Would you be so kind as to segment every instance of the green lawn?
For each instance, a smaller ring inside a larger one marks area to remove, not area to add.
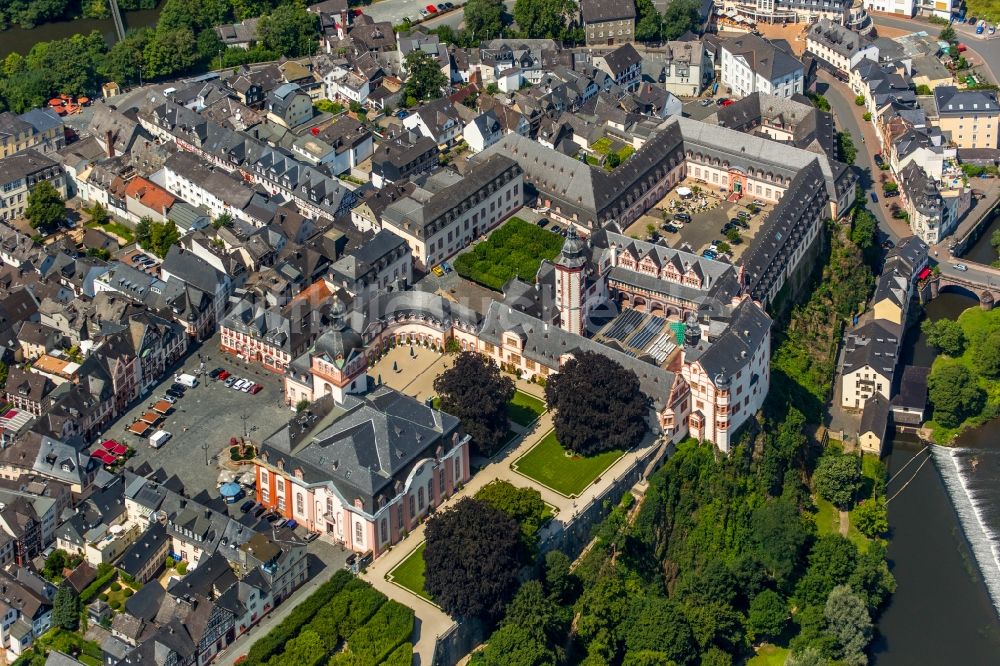
[[[533,283],[542,259],[552,260],[560,253],[564,239],[560,236],[519,218],[513,217],[492,233],[487,240],[479,243],[469,251],[461,254],[454,260],[454,268],[461,276],[499,292],[505,283],[517,276],[526,281]]]
[[[524,392],[518,390],[511,401],[508,406],[508,418],[513,422],[521,426],[527,426],[536,420],[546,409],[545,403],[541,400]]]
[[[759,648],[756,655],[747,662],[747,666],[783,666],[789,654],[789,649],[769,644],[765,644]]]
[[[512,469],[525,476],[533,479],[559,493],[568,497],[576,497],[617,460],[624,454],[621,450],[613,450],[589,457],[574,455],[569,456],[556,439],[555,431],[551,431],[529,451],[512,463]]]
[[[1000,0],[968,0],[966,5],[967,7],[967,15],[980,17],[988,21],[993,22],[1000,21]]]
[[[431,598],[424,589],[424,581],[425,563],[422,556],[427,542],[423,542],[405,559],[388,573],[390,581],[405,588],[430,601]]]
[[[839,515],[837,509],[828,501],[816,495],[815,502],[817,507],[817,511],[814,517],[818,535],[832,534],[839,532]]]
[[[107,233],[116,235],[122,239],[127,244],[134,242],[135,238],[134,231],[122,224],[112,221],[104,225],[93,223],[87,223],[85,226],[107,232]]]

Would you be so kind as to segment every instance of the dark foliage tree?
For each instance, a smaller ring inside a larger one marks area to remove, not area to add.
[[[628,653],[649,650],[661,652],[678,665],[694,663],[697,652],[697,648],[691,627],[682,609],[675,602],[663,597],[648,597],[638,604],[629,621],[625,636],[625,642]]]
[[[419,49],[415,49],[406,55],[404,60],[407,76],[404,89],[407,97],[411,97],[418,101],[440,98],[442,89],[448,82],[447,78],[441,70],[440,64],[433,56]]]
[[[498,617],[517,587],[519,569],[525,562],[525,553],[520,541],[517,522],[486,502],[465,498],[449,509],[433,515],[426,523],[425,574],[425,589],[448,614],[457,617],[477,617],[491,622]]]
[[[838,585],[846,584],[854,571],[857,559],[857,549],[855,545],[840,534],[828,534],[819,537],[810,551],[806,573],[798,582],[795,592],[795,598],[798,603],[822,605],[832,589]]]
[[[810,538],[809,528],[795,504],[786,498],[778,498],[762,505],[754,511],[752,518],[753,532],[756,554],[770,576],[780,585],[784,585],[800,567],[804,553],[804,549]]]
[[[961,325],[956,321],[948,319],[934,320],[926,319],[921,326],[921,330],[926,337],[928,344],[948,355],[954,357],[961,356],[965,349],[966,339]]]
[[[67,565],[66,552],[60,549],[56,549],[46,557],[42,573],[45,578],[49,580],[54,580],[57,576],[61,577],[63,572]]]
[[[934,410],[933,414],[934,420],[944,427],[955,427],[961,424],[966,418],[979,414],[986,403],[986,394],[978,385],[970,370],[966,367],[957,363],[948,363],[933,368],[928,381],[928,396]]]
[[[506,608],[503,626],[514,626],[526,628],[536,639],[547,645],[558,645],[565,640],[571,617],[571,610],[545,595],[541,582],[533,580],[524,583]]]
[[[61,585],[57,590],[53,603],[52,620],[53,624],[68,631],[75,631],[79,626],[81,606],[80,599],[74,591],[67,585]]]
[[[874,247],[877,228],[877,222],[874,216],[865,208],[860,208],[855,212],[850,238],[852,242],[862,250],[866,250]]]
[[[498,37],[503,27],[502,19],[504,7],[502,0],[470,0],[463,7],[465,26],[465,31],[470,32],[476,39],[483,41]]]
[[[849,133],[845,132],[838,132],[837,137],[838,156],[839,160],[847,164],[853,164],[857,154],[857,150]]]
[[[65,205],[59,191],[47,180],[40,180],[29,193],[25,215],[29,222],[31,227],[35,229],[50,229],[66,219]]]
[[[788,624],[790,615],[787,602],[780,594],[770,589],[766,589],[752,599],[749,609],[747,620],[747,627],[754,641],[778,637],[784,630]]]
[[[581,455],[590,455],[614,449],[627,450],[638,444],[646,433],[648,426],[645,419],[648,409],[648,400],[642,392],[636,375],[607,356],[588,351],[578,354],[567,362],[558,373],[549,379],[545,393],[549,408],[555,411],[554,421],[557,438],[563,446]]]
[[[175,245],[180,239],[180,233],[173,221],[159,222],[143,217],[137,225],[135,232],[137,241],[140,247],[152,253],[161,258],[165,257],[171,246]]]
[[[477,353],[463,352],[456,357],[453,366],[434,380],[434,388],[440,397],[442,410],[459,418],[467,434],[471,436],[473,443],[483,455],[491,456],[505,443],[509,426],[507,412],[507,407],[515,392],[513,380],[503,374],[491,360]]]
[[[571,570],[571,561],[566,554],[556,549],[547,553],[545,559],[545,571],[544,582],[548,594],[558,601],[563,602],[576,593],[578,582]]]
[[[855,455],[835,453],[830,453],[821,457],[813,476],[813,480],[817,491],[821,497],[832,503],[841,510],[846,510],[850,508],[861,485],[862,478],[860,458]]]
[[[858,554],[856,567],[848,581],[853,591],[864,598],[869,609],[873,614],[882,607],[896,589],[896,582],[887,565],[885,547],[881,542],[873,541],[868,544],[867,551]]]
[[[656,9],[652,0],[638,0],[636,4],[637,14],[637,19],[635,29],[635,39],[639,41],[646,41],[659,40],[663,27],[663,17]]]

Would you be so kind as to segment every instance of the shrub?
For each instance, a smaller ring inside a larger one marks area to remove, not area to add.
[[[186,561],[179,561],[176,567],[176,571],[180,574],[185,576],[187,569],[188,566]]]
[[[122,605],[121,601],[117,599],[110,601],[110,606],[113,610],[117,611],[121,609]]]
[[[109,589],[114,592],[116,592],[121,591],[122,587],[121,584],[116,581],[109,586]]]
[[[317,613],[323,607],[351,581],[356,579],[346,570],[338,570],[330,580],[320,586],[315,592],[298,604],[281,623],[255,642],[248,652],[244,662],[245,666],[261,666],[272,656],[279,653],[287,642],[297,634]]]
[[[385,595],[358,579],[354,579],[319,611],[308,627],[322,637],[328,651],[333,651],[341,641],[349,638],[358,628],[366,623],[386,601]]]
[[[126,588],[123,592],[123,596],[127,599],[134,595],[134,590],[130,588]]]
[[[526,221],[515,217],[493,232],[487,240],[477,245],[470,251],[459,255],[454,262],[455,270],[463,277],[499,291],[507,281],[514,277],[519,276],[526,281],[533,282],[542,259],[554,259],[562,248],[563,238]]]
[[[394,601],[387,601],[369,621],[350,636],[348,646],[350,652],[364,659],[367,663],[376,664],[380,663],[400,645],[409,640],[413,632],[414,614],[412,610]]]
[[[100,593],[98,598],[103,602],[107,602],[109,599],[109,595],[106,593]]]
[[[99,593],[111,580],[115,578],[118,572],[109,565],[102,564],[98,568],[98,577],[88,586],[83,591],[80,596],[82,604],[86,604],[94,600]]]

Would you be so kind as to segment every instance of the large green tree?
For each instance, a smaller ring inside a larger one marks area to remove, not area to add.
[[[514,19],[521,33],[530,38],[541,38],[558,39],[566,29],[567,18],[576,10],[576,3],[571,0],[516,0],[513,12]]]
[[[693,663],[697,652],[694,634],[686,616],[675,602],[663,597],[650,596],[640,602],[636,607],[631,617],[626,630],[625,642],[627,651],[631,653],[646,650],[662,652],[671,660],[680,665]]]
[[[100,69],[102,75],[108,79],[123,85],[130,85],[139,81],[140,74],[147,79],[154,75],[145,65],[145,51],[149,43],[153,40],[155,33],[152,29],[144,28],[139,30],[128,32],[124,40],[115,43],[110,49],[103,60]]]
[[[522,534],[529,546],[533,544],[548,510],[538,490],[517,487],[507,481],[499,480],[488,484],[482,488],[475,494],[475,498],[487,502],[516,520],[520,525]]]
[[[822,605],[833,588],[847,583],[855,569],[858,555],[857,546],[838,533],[822,535],[815,542],[810,551],[807,570],[796,586],[794,599],[800,604]]]
[[[758,640],[778,637],[788,624],[790,615],[787,602],[782,596],[773,590],[767,589],[754,597],[750,605],[747,620],[748,628],[754,639]]]
[[[554,421],[556,436],[563,446],[581,455],[593,455],[600,452],[616,449],[627,450],[638,444],[647,432],[648,398],[641,392],[638,378],[632,370],[627,369],[609,357],[595,352],[588,351],[577,354],[563,365],[560,372],[550,378],[545,391],[548,407],[555,412]]]
[[[854,455],[835,453],[830,453],[821,457],[813,476],[813,480],[817,491],[821,497],[829,501],[842,510],[849,509],[861,485],[861,462],[859,457]]]
[[[961,356],[964,351],[966,342],[964,332],[959,322],[949,319],[941,319],[936,321],[928,319],[921,324],[921,330],[924,334],[929,345],[952,357]]]
[[[449,82],[435,57],[419,49],[415,49],[405,56],[404,63],[407,74],[404,90],[407,98],[412,98],[417,101],[421,101],[439,98],[442,93],[442,88]]]
[[[933,419],[945,427],[957,427],[967,418],[980,414],[986,404],[986,394],[977,384],[972,372],[966,367],[956,362],[934,365],[928,381],[928,395],[933,408]]]
[[[258,25],[258,34],[264,48],[288,57],[298,57],[313,54],[318,46],[318,23],[316,15],[309,13],[300,1],[280,5],[270,14],[260,19]]]
[[[653,4],[652,0],[638,0],[636,4],[637,14],[637,19],[635,29],[635,39],[639,41],[650,41],[660,39],[663,28],[663,18]]]
[[[471,666],[556,666],[556,655],[542,640],[527,627],[506,624],[491,635],[485,648],[472,654]]]
[[[470,32],[477,40],[482,41],[498,37],[503,27],[502,19],[504,8],[502,0],[469,0],[463,7],[465,27],[465,31]]]
[[[196,43],[195,35],[190,28],[180,27],[175,29],[167,30],[158,29],[153,36],[145,45],[143,52],[143,76],[149,78],[164,77],[182,72],[192,67],[197,60]]]
[[[700,3],[696,0],[672,0],[663,14],[662,38],[666,40],[675,40],[689,30],[697,32],[700,22]]]
[[[509,427],[507,407],[515,392],[513,380],[501,373],[499,369],[491,360],[477,353],[463,352],[456,357],[453,366],[434,379],[434,387],[441,400],[441,409],[459,418],[467,434],[471,436],[473,444],[483,455],[492,456],[505,442]]]
[[[975,357],[976,365],[980,373],[985,376],[992,379],[996,379],[1000,378],[1000,329],[990,331],[977,346]]]
[[[757,556],[768,574],[781,585],[785,584],[794,574],[804,559],[805,549],[810,537],[809,527],[802,517],[796,504],[788,498],[777,498],[757,508],[752,514],[753,536]]]
[[[68,585],[64,584],[57,589],[53,602],[52,621],[53,625],[68,631],[75,631],[79,626],[81,607],[80,600],[76,593]]]
[[[873,627],[870,615],[864,601],[846,585],[841,585],[834,588],[831,592],[825,606],[825,615],[829,631],[836,639],[840,652],[838,656],[842,661],[850,666],[865,666],[868,662],[865,649],[872,636]]]
[[[37,183],[29,193],[25,215],[33,229],[50,229],[65,220],[66,216],[65,204],[58,190],[47,180],[42,180]]]
[[[517,588],[519,571],[526,558],[520,539],[517,522],[485,501],[464,498],[455,505],[430,517],[426,523],[425,574],[425,588],[439,606],[452,616],[466,618],[476,617],[491,621],[499,617],[504,607]]]
[[[151,252],[160,258],[164,258],[171,247],[180,240],[180,232],[173,221],[157,222],[142,218],[136,228],[136,237],[140,247]]]

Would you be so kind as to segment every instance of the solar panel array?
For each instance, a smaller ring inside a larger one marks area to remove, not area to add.
[[[646,317],[645,314],[635,310],[625,309],[620,316],[611,322],[608,326],[601,334],[605,338],[622,341],[632,333],[643,321]]]
[[[663,317],[649,314],[626,308],[619,316],[607,324],[603,330],[596,336],[598,339],[615,340],[622,346],[624,353],[633,356],[649,354],[659,363],[663,363],[678,346],[674,341],[677,335],[675,326],[676,322],[669,322]]]

